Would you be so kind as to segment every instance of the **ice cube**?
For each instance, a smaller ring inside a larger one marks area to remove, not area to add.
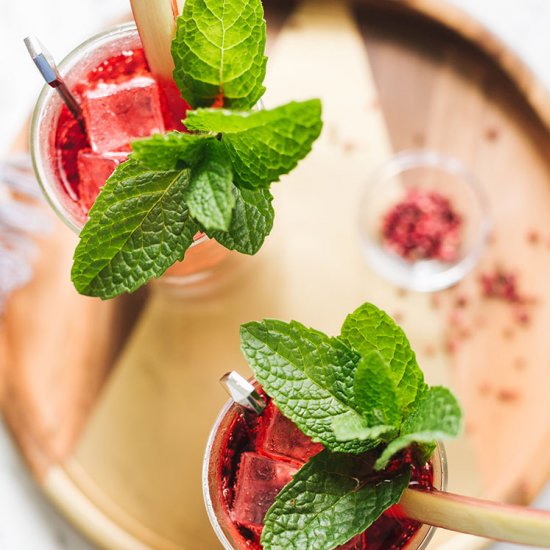
[[[235,496],[231,512],[232,520],[248,528],[257,529],[262,525],[265,514],[272,504],[280,490],[291,481],[292,477],[298,469],[297,465],[277,461],[252,452],[244,452],[241,457],[235,489]]]
[[[294,423],[281,414],[279,410],[274,406],[270,406],[272,415],[270,419],[264,434],[259,443],[262,450],[267,454],[275,458],[281,457],[293,460],[302,463],[307,462],[311,457],[320,452],[324,448],[321,444],[312,442],[312,440],[301,432]]]
[[[118,165],[126,160],[128,155],[122,152],[114,153],[106,153],[102,154],[93,152],[89,149],[85,149],[78,152],[79,192],[80,203],[87,212],[91,208],[101,188],[112,174]]]
[[[145,75],[140,75],[122,82],[114,83],[99,83],[95,88],[88,90],[84,95],[82,102],[83,111],[88,138],[92,149],[96,152],[107,152],[121,150],[130,150],[129,143],[136,138],[147,137],[154,133],[161,133],[165,130],[158,87],[156,81],[152,77]]]

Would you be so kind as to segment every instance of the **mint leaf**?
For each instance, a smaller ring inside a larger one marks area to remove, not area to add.
[[[192,216],[207,229],[229,230],[236,199],[233,193],[232,172],[230,162],[221,143],[217,139],[203,145],[201,160],[190,170],[189,185],[184,191],[184,198]]]
[[[193,107],[209,106],[221,95],[224,99],[224,105],[231,108],[246,109],[252,108],[266,91],[262,84],[265,77],[267,59],[264,55],[266,36],[266,28],[261,0],[186,0],[181,17],[178,18],[176,35],[172,45],[172,54],[175,63],[174,78],[187,102]]]
[[[373,351],[362,357],[357,367],[354,379],[354,393],[359,411],[371,426],[383,424],[398,427],[401,423],[402,418],[399,406],[397,387],[388,363],[379,351]]]
[[[391,458],[394,454],[414,443],[431,444],[436,441],[450,439],[459,435],[461,426],[461,409],[455,397],[447,388],[436,386],[428,389],[419,400],[415,410],[403,421],[400,437],[389,444],[377,461],[375,467],[379,470],[384,469]]]
[[[319,100],[309,100],[302,102],[292,102],[270,110],[264,109],[252,111],[243,111],[213,108],[202,108],[188,111],[184,124],[189,131],[202,132],[208,132],[214,134],[234,134],[259,128],[277,121],[303,109],[310,109],[315,105],[315,113],[320,116]]]
[[[337,440],[341,442],[357,440],[362,441],[369,441],[380,440],[388,441],[392,439],[398,431],[394,426],[382,424],[374,425],[370,424],[366,419],[354,412],[349,414],[344,414],[333,419],[331,427]]]
[[[358,356],[337,338],[331,338],[320,332],[306,327],[295,321],[288,323],[275,320],[266,320],[241,325],[241,349],[254,373],[256,378],[283,414],[290,419],[307,435],[334,451],[357,453],[365,451],[378,445],[381,440],[347,441],[338,441],[332,430],[333,419],[343,416],[347,418],[361,417],[354,407],[353,379]]]
[[[90,212],[90,219],[80,234],[80,241],[75,252],[72,277],[76,289],[82,294],[108,299],[124,292],[132,292],[152,278],[159,276],[176,261],[182,259],[199,227],[190,217],[188,209],[183,199],[184,190],[188,183],[188,170],[153,171],[132,159],[120,165],[106,183]]]
[[[252,255],[259,251],[272,228],[274,219],[274,211],[272,205],[273,198],[269,190],[261,188],[256,190],[240,189],[233,187],[233,192],[236,204],[233,213],[230,225],[227,231],[204,231],[211,237],[215,239],[223,246],[231,250],[235,250],[244,254]]]
[[[170,170],[178,168],[189,168],[199,161],[202,155],[204,145],[217,140],[212,136],[184,133],[175,131],[164,134],[156,134],[148,138],[137,140],[132,142],[133,158],[139,161],[147,167],[156,170]]]
[[[353,388],[357,410],[362,417],[343,415],[334,419],[332,423],[332,429],[338,441],[389,439],[397,434],[401,421],[401,416],[398,403],[396,386],[387,363],[383,359],[379,351],[373,351],[360,359],[354,377]]]
[[[286,174],[296,167],[297,163],[309,153],[315,140],[319,137],[322,128],[321,113],[321,104],[318,99],[302,102],[293,102],[275,109],[252,112],[235,112],[217,109],[203,109],[188,112],[185,124],[189,130],[218,133],[222,134],[222,142],[225,146],[232,161],[236,185],[252,188],[263,186],[279,180],[280,176]]]
[[[417,364],[416,357],[405,334],[386,313],[367,302],[347,317],[342,327],[341,338],[346,344],[362,356],[366,356],[373,351],[378,351],[384,361],[388,364],[397,389],[397,397],[400,411],[405,414],[411,410],[417,398],[421,396],[427,387],[424,381],[422,372]]]
[[[280,492],[265,518],[265,523],[261,539],[262,546],[267,550],[290,549],[327,550],[338,547],[368,528],[381,516],[383,512],[399,501],[410,480],[410,471],[408,467],[388,477],[368,477],[368,467],[363,458],[324,451],[314,457],[296,473],[292,481]]]

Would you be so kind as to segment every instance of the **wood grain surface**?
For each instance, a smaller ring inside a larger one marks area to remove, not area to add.
[[[267,245],[257,257],[238,259],[222,268],[212,286],[178,295],[161,284],[141,293],[106,303],[77,296],[68,279],[75,238],[61,223],[43,239],[34,281],[12,297],[0,337],[0,363],[5,382],[2,405],[9,427],[37,481],[56,504],[97,543],[106,548],[203,549],[217,546],[203,510],[200,481],[201,459],[208,432],[225,397],[216,380],[229,368],[248,373],[238,349],[238,324],[267,316],[294,318],[336,335],[345,314],[367,299],[385,308],[405,327],[430,382],[450,384],[461,396],[467,418],[465,437],[448,446],[451,490],[516,502],[528,502],[548,477],[550,464],[545,450],[550,442],[550,403],[546,396],[550,381],[550,353],[546,329],[550,324],[550,287],[545,283],[550,269],[550,162],[545,154],[550,144],[548,95],[511,52],[468,16],[439,0],[363,0],[348,4],[310,0],[304,3],[276,2],[266,3],[270,32],[267,107],[295,98],[323,97],[325,130],[312,155],[276,188],[276,225]],[[430,148],[457,157],[477,175],[490,201],[494,229],[492,241],[478,268],[457,287],[431,296],[400,292],[370,272],[362,257],[357,234],[357,206],[366,180],[373,169],[396,150]],[[479,277],[498,268],[515,273],[527,305],[523,308],[484,296]],[[440,532],[433,543],[435,548],[465,550],[480,548],[484,541]]]

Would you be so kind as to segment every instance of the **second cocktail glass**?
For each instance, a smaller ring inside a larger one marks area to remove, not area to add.
[[[266,426],[260,426],[260,438],[253,444],[249,438],[252,433],[257,437],[258,426],[254,424],[257,415],[244,409],[230,399],[222,410],[213,428],[208,442],[203,465],[203,492],[210,521],[217,536],[226,550],[240,550],[246,548],[258,548],[259,525],[246,523],[252,521],[262,523],[265,512],[276,494],[281,488],[281,478],[287,483],[303,461],[321,450],[321,446],[310,441],[270,403],[266,411]],[[413,524],[404,518],[393,516],[390,509],[380,523],[372,525],[367,547],[362,534],[340,548],[348,550],[403,548],[407,550],[424,550],[434,534],[434,528],[424,525]],[[433,474],[432,483],[435,489],[445,490],[447,481],[447,466],[444,447],[439,445],[431,460]],[[233,487],[228,486],[227,479],[233,475]]]

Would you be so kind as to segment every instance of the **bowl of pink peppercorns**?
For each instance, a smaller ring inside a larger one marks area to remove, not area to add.
[[[457,159],[433,151],[406,151],[396,155],[380,167],[368,182],[361,202],[359,219],[361,240],[367,261],[374,271],[391,282],[403,288],[425,292],[437,291],[456,284],[472,269],[482,254],[491,227],[486,198],[480,184],[471,172]]]

